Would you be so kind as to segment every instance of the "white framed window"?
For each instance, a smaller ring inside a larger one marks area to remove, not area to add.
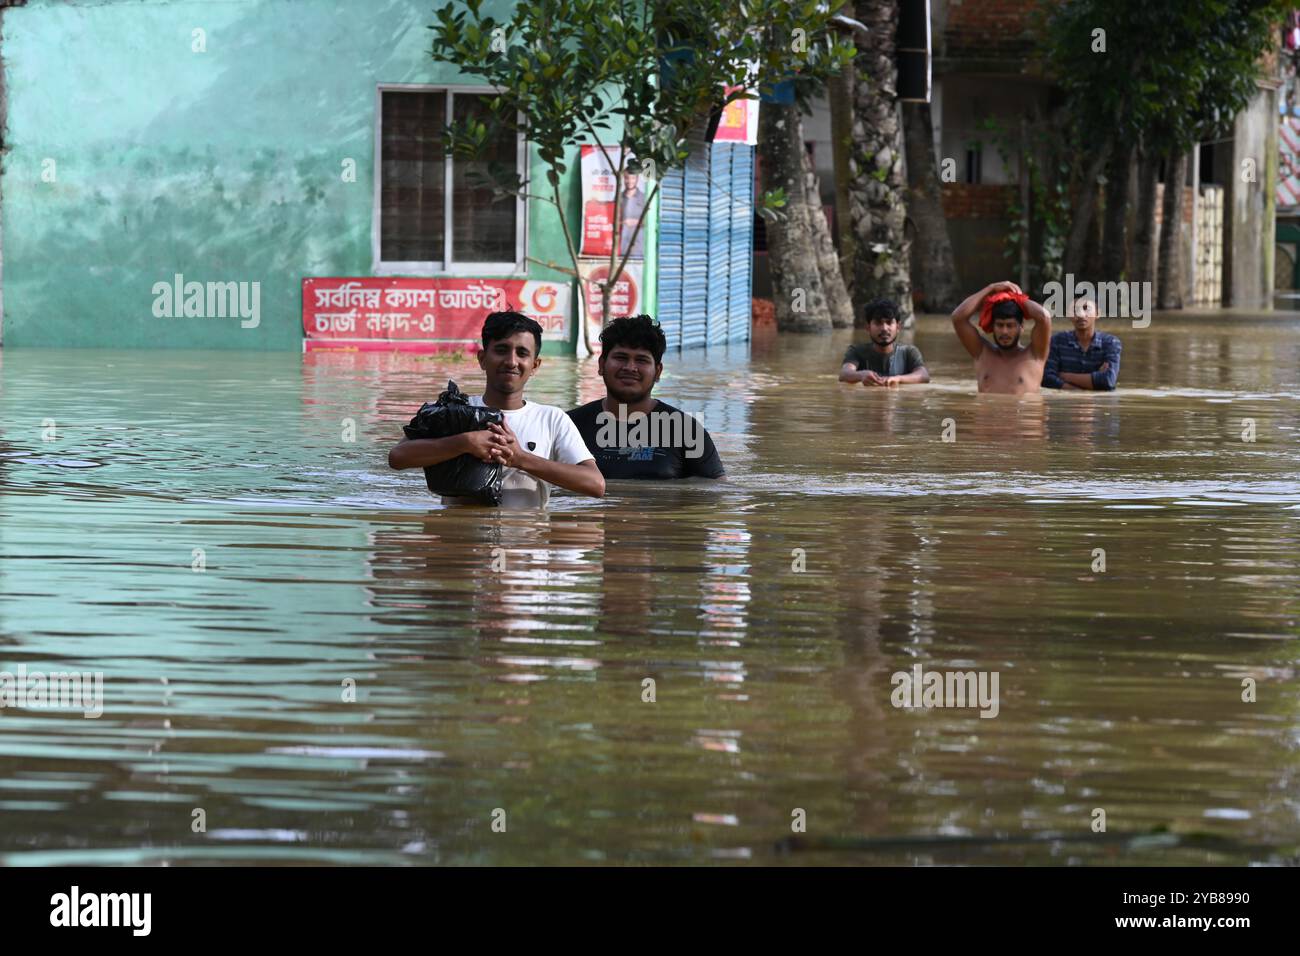
[[[487,87],[403,85],[379,85],[376,106],[374,209],[372,228],[373,272],[378,275],[423,275],[526,274],[526,202],[519,196],[496,198],[470,175],[476,168],[485,174],[489,163],[512,164],[520,178],[526,178],[527,142],[523,135],[500,129],[479,158],[471,160],[453,156],[444,145],[443,129],[450,121],[461,122],[470,117],[487,119],[490,115],[486,101],[494,93]]]

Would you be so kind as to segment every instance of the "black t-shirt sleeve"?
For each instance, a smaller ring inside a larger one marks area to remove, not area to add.
[[[597,451],[596,435],[597,431],[595,402],[568,411],[567,414],[574,423],[589,451],[596,457]]]
[[[924,367],[924,360],[922,354],[918,348],[914,346],[907,346],[907,353],[906,366],[904,374],[909,374],[921,367]]]
[[[842,364],[852,363],[856,369],[860,370],[865,366],[859,355],[856,346],[850,345],[846,351],[842,360]]]
[[[713,479],[721,478],[726,474],[714,442],[706,429],[704,430],[703,453],[699,458],[684,457],[685,477],[697,476]]]

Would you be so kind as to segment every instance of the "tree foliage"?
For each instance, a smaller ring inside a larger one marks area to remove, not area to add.
[[[497,91],[489,103],[492,120],[450,124],[445,132],[452,148],[461,155],[477,156],[500,126],[524,133],[545,166],[548,194],[534,192],[526,176],[497,167],[488,170],[498,189],[544,199],[556,205],[568,243],[573,272],[577,272],[577,253],[560,185],[574,148],[583,143],[621,146],[623,163],[605,157],[621,175],[628,156],[648,165],[654,182],[647,204],[652,203],[663,174],[686,163],[690,132],[732,100],[771,90],[777,83],[793,80],[804,98],[853,58],[853,46],[830,31],[828,21],[840,3],[800,0],[527,0],[512,5],[509,19],[498,19],[484,12],[482,0],[458,0],[435,10],[433,59],[451,64]],[[626,257],[610,270],[609,287],[616,281]]]
[[[1064,93],[1063,105],[1049,121],[1060,129],[1068,171],[1065,195],[1074,197],[1063,257],[1064,268],[1075,272],[1084,266],[1089,232],[1097,207],[1097,185],[1104,169],[1114,176],[1139,147],[1141,156],[1164,159],[1171,180],[1178,177],[1179,158],[1197,143],[1229,135],[1234,119],[1255,94],[1263,67],[1262,58],[1275,41],[1287,3],[1279,0],[1043,0],[1035,23],[1041,71],[1055,79]],[[1160,271],[1163,283],[1175,275],[1178,257],[1174,241],[1161,243]],[[1111,252],[1123,247],[1123,237],[1107,235],[1104,241]],[[1166,195],[1181,202],[1181,190]]]
[[[1074,0],[1046,5],[1043,26],[1045,65],[1064,90],[1075,133],[1083,142],[1105,138],[1133,142],[1141,135],[1150,148],[1165,153],[1183,152],[1199,141],[1224,134],[1255,92],[1260,60],[1290,3],[1280,0]]]

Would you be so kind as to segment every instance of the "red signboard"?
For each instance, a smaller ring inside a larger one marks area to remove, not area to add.
[[[727,104],[722,113],[714,138],[714,142],[734,142],[755,145],[757,141],[757,132],[759,99],[736,99]],[[728,95],[738,87],[726,86],[725,91]]]
[[[439,351],[471,347],[479,342],[483,320],[489,312],[513,309],[535,318],[542,326],[546,340],[569,340],[569,282],[515,279],[320,277],[303,279],[304,350],[321,349]]]
[[[614,224],[617,202],[620,227],[619,255],[627,254],[638,260],[644,257],[645,226],[637,224],[645,215],[647,196],[650,186],[641,172],[625,171],[621,183],[616,171],[606,160],[607,153],[611,162],[623,164],[623,152],[621,147],[583,145],[580,153],[583,199],[583,218],[579,255],[586,257],[608,257],[614,241]]]
[[[610,272],[607,262],[602,260],[580,259],[580,268],[586,299],[589,341],[595,342],[606,322],[602,309],[602,299],[599,284],[604,281]],[[617,282],[611,290],[610,301],[611,318],[639,314],[642,310],[643,267],[641,262],[629,261],[624,267]]]
[[[629,262],[624,267],[610,294],[611,318],[639,314],[641,302],[642,268],[640,263]],[[607,263],[599,261],[580,260],[580,270],[587,296],[588,317],[599,328],[605,323],[602,308],[602,299],[599,283],[603,282],[610,273]]]
[[[594,145],[583,145],[580,152],[581,162],[583,201],[583,221],[580,245],[580,256],[608,256],[613,242],[613,222],[615,211],[614,201],[617,195],[617,174],[605,160],[604,154]],[[621,148],[606,147],[617,156],[621,156]]]

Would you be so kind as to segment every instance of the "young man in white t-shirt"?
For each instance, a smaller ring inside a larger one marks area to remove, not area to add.
[[[525,384],[540,365],[541,325],[526,316],[513,312],[489,313],[483,326],[478,362],[486,377],[485,393],[471,398],[471,404],[499,409],[504,413],[505,424],[439,439],[403,439],[389,452],[389,467],[396,469],[431,466],[468,452],[486,462],[498,462],[505,465],[502,502],[504,506],[545,506],[549,496],[548,483],[594,497],[604,497],[605,481],[575,424],[561,408],[523,400]],[[459,499],[443,497],[444,503],[459,504]]]

